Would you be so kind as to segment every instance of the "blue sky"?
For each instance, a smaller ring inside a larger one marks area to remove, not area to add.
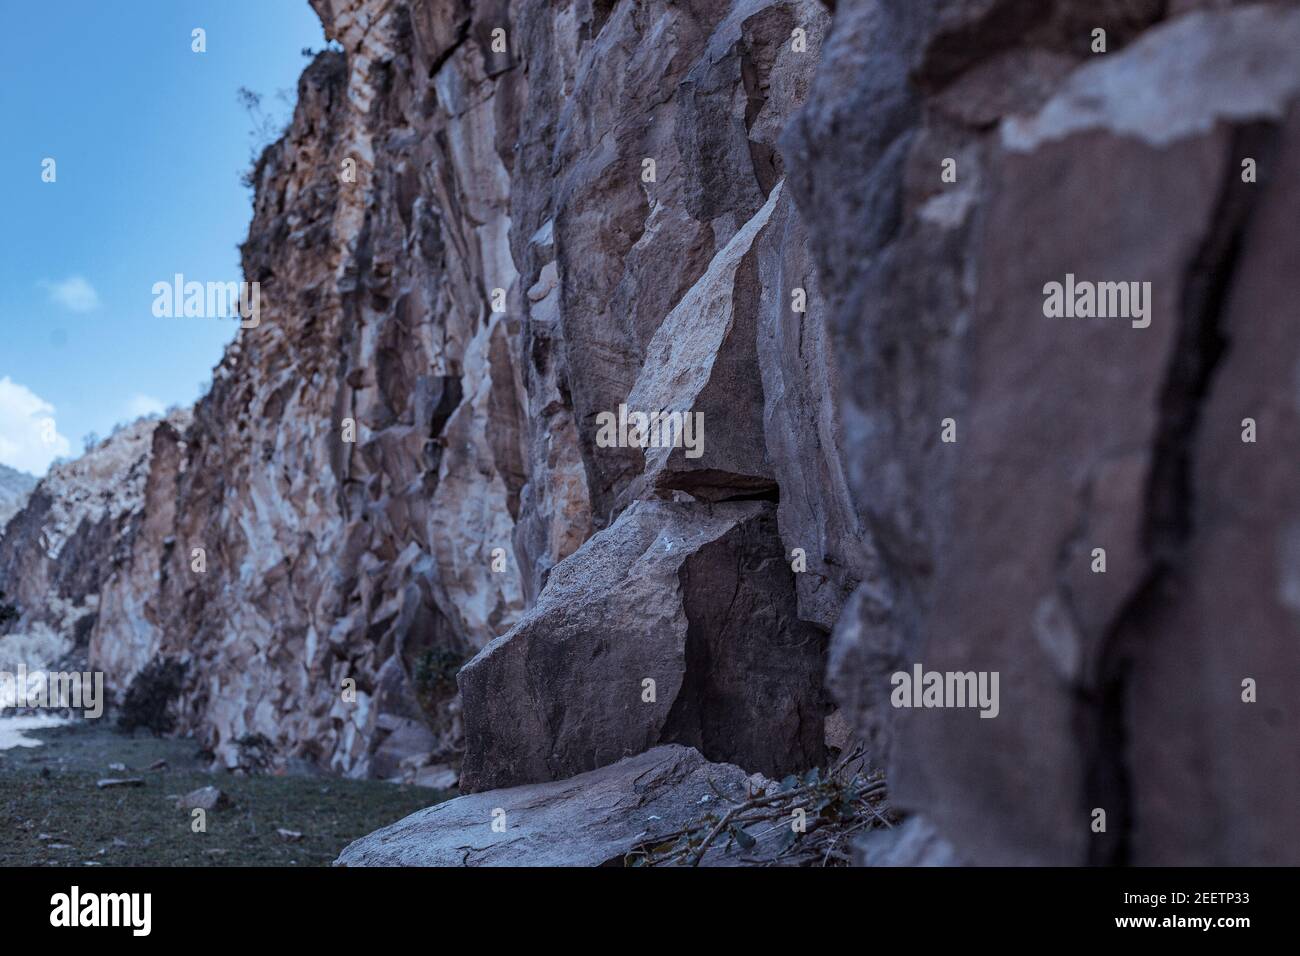
[[[287,120],[305,59],[301,49],[325,46],[321,26],[305,0],[42,0],[36,3],[6,3],[0,51],[6,74],[0,86],[0,326],[0,463],[41,474],[54,456],[79,454],[86,433],[107,434],[115,424],[165,406],[193,403],[238,326],[230,319],[153,317],[151,286],[178,273],[203,282],[241,280],[237,247],[245,237],[251,213],[251,192],[239,182],[251,156],[253,120],[237,98],[241,86],[262,94],[265,113]],[[205,29],[207,52],[192,52],[192,29]],[[43,159],[54,158],[56,182],[42,182]]]

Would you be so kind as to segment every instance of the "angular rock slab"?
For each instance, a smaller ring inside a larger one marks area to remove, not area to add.
[[[689,503],[651,501],[634,503],[618,520],[555,568],[537,604],[515,628],[483,649],[457,676],[464,703],[466,750],[460,786],[467,792],[572,776],[671,741],[697,746],[709,759],[732,762],[774,776],[819,764],[822,754],[824,638],[798,618],[792,571],[784,561],[773,505],[767,502]]]
[[[692,437],[700,445],[688,451],[665,436],[646,449],[643,475],[630,486],[629,493],[640,497],[679,488],[702,500],[722,500],[744,492],[758,493],[775,487],[763,439],[763,393],[757,353],[755,322],[760,292],[754,248],[781,196],[781,185],[777,184],[768,200],[713,259],[703,277],[695,283],[663,322],[648,346],[646,363],[626,402],[632,413],[680,413],[700,423]]]
[[[596,866],[619,863],[634,847],[674,832],[701,819],[721,792],[728,797],[743,798],[750,778],[736,766],[709,763],[695,749],[668,744],[599,769],[558,782],[528,785],[463,796],[425,809],[355,841],[342,851],[335,866]],[[493,824],[504,812],[504,832],[494,832]]]

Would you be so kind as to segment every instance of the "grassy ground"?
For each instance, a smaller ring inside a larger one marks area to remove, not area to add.
[[[46,743],[43,747],[0,750],[0,865],[327,866],[350,841],[454,794],[381,782],[305,776],[239,776],[204,771],[193,741],[122,735],[96,722],[29,732]],[[233,807],[207,813],[207,833],[193,833],[189,812],[175,808],[176,797],[207,785],[217,786],[233,799]],[[123,776],[144,777],[144,787],[97,790],[97,779]],[[303,838],[291,842],[277,834],[277,828],[300,832]],[[161,758],[168,768],[156,772],[145,769]],[[128,773],[108,769],[111,763],[126,764]]]

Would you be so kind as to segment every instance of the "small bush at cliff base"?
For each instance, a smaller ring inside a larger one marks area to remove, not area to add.
[[[235,741],[239,754],[237,764],[238,768],[249,774],[265,773],[271,767],[274,753],[274,743],[262,733],[245,734]]]
[[[180,662],[162,657],[156,658],[141,671],[132,682],[123,700],[118,723],[123,732],[132,732],[137,728],[144,728],[156,735],[162,735],[172,730],[175,724],[175,717],[171,710],[171,704],[180,694],[184,668]]]
[[[417,696],[426,710],[436,711],[445,700],[456,693],[456,674],[464,665],[467,659],[465,655],[449,648],[432,648],[420,656],[416,663],[413,676]]]

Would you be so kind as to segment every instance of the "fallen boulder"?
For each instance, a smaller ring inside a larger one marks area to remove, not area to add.
[[[630,851],[691,826],[721,797],[742,800],[752,787],[765,782],[732,765],[710,763],[694,748],[668,744],[563,781],[527,785],[467,795],[425,809],[353,842],[337,857],[336,866],[587,866],[618,865]]]
[[[720,503],[645,501],[634,503],[616,522],[555,568],[541,598],[516,627],[487,646],[457,674],[464,702],[466,751],[460,778],[463,793],[573,776],[668,742],[697,747],[706,758],[778,777],[822,763],[824,635],[798,618],[793,573],[783,557],[774,504],[758,501]]]

